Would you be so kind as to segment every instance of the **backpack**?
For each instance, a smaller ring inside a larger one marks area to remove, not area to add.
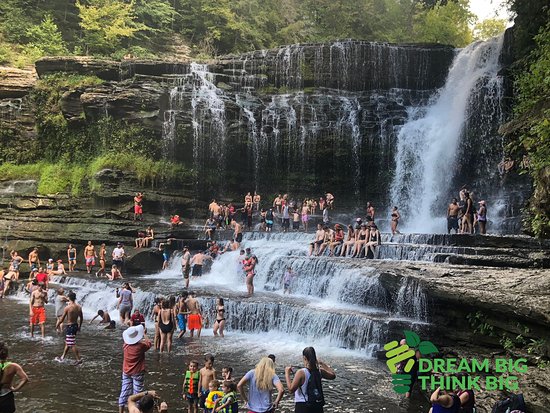
[[[491,413],[510,413],[514,411],[526,412],[526,408],[524,398],[522,394],[512,394],[507,398],[503,400],[497,402],[492,409]]]
[[[312,407],[321,407],[325,405],[325,401],[323,392],[322,387],[321,378],[321,374],[319,370],[314,373],[308,369],[309,374],[310,372],[309,378],[307,384],[307,397],[303,397],[308,400],[306,400],[306,405]],[[300,391],[303,393],[300,386]]]

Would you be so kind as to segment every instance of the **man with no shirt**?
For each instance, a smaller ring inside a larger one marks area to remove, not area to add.
[[[323,228],[322,224],[318,224],[314,242],[310,243],[309,254],[310,256],[317,253],[320,247],[323,243],[325,238],[325,232]]]
[[[460,210],[460,206],[459,206],[456,198],[453,198],[451,203],[449,204],[447,214],[447,226],[448,234],[450,234],[453,228],[457,234],[459,227],[458,222],[458,217]]]
[[[41,286],[32,292],[29,305],[30,329],[31,337],[34,337],[34,325],[39,324],[40,326],[42,338],[46,337],[45,336],[45,323],[46,319],[45,308],[45,304],[48,302],[47,293],[43,284]]]
[[[97,256],[95,249],[96,248],[92,245],[92,241],[88,241],[87,245],[84,250],[85,264],[86,264],[87,272],[89,275],[92,271],[92,269],[95,264],[95,259]]]
[[[191,267],[191,255],[187,246],[186,245],[183,249],[182,264],[182,272],[185,282],[185,288],[189,288],[189,279]]]
[[[202,271],[203,265],[205,260],[209,259],[213,259],[211,257],[206,255],[201,251],[198,252],[198,253],[194,255],[190,263],[193,268],[192,276],[194,278],[202,276]]]
[[[36,268],[36,269],[40,266],[40,262],[38,252],[38,248],[34,248],[29,254],[28,259],[29,266],[31,271]]]
[[[187,323],[187,327],[190,331],[190,335],[192,338],[194,334],[194,330],[198,330],[197,335],[200,338],[202,327],[202,321],[201,310],[200,305],[193,292],[190,292],[189,296],[186,301],[187,309],[189,313]]]
[[[76,303],[76,293],[70,291],[67,296],[69,303],[64,310],[63,315],[56,325],[56,328],[63,323],[63,322],[67,317],[66,336],[65,345],[63,353],[61,357],[55,359],[58,361],[63,361],[69,349],[71,347],[76,359],[75,365],[81,363],[82,361],[80,357],[78,349],[76,345],[76,334],[81,328],[83,320],[83,315],[81,306]]]
[[[234,230],[234,234],[233,238],[234,238],[236,243],[240,244],[242,241],[243,236],[242,231],[242,227],[234,218],[231,223],[231,225]]]

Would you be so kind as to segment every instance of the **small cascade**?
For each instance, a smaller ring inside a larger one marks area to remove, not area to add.
[[[408,121],[399,131],[395,161],[396,169],[391,189],[391,205],[400,206],[406,232],[442,232],[446,228],[443,218],[451,196],[456,196],[459,189],[465,182],[470,187],[477,185],[486,192],[479,195],[485,197],[497,194],[490,190],[494,173],[490,173],[502,157],[502,144],[491,125],[498,125],[502,115],[501,104],[502,91],[501,80],[498,74],[500,67],[499,58],[503,42],[503,36],[484,42],[473,43],[458,53],[449,71],[445,85],[434,98],[429,106],[421,110],[416,109],[410,112]],[[480,139],[479,133],[484,134],[484,140]]]
[[[193,157],[195,170],[200,174],[208,171],[208,165],[217,165],[217,171],[221,176],[225,169],[225,146],[226,130],[225,107],[223,91],[214,85],[214,75],[208,71],[208,66],[204,64],[190,63],[189,72],[177,77],[175,86],[170,90],[169,101],[169,108],[165,112],[163,126],[163,138],[165,155],[168,159],[173,158],[176,145],[177,117],[185,116],[190,110],[191,116],[189,120],[193,131]]]
[[[425,293],[416,280],[408,278],[403,278],[397,297],[395,306],[398,315],[405,317],[409,317],[423,321],[427,321],[427,298]]]

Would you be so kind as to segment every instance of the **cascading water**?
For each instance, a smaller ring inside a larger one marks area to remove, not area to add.
[[[500,67],[499,58],[503,43],[503,36],[484,42],[473,43],[457,54],[448,74],[446,84],[433,99],[431,104],[423,109],[416,108],[409,113],[409,120],[399,131],[395,161],[396,169],[391,189],[391,205],[400,206],[404,230],[410,232],[441,232],[446,228],[441,219],[433,219],[444,216],[452,193],[457,194],[462,184],[467,184],[471,189],[479,179],[488,191],[491,181],[490,169],[496,170],[496,166],[502,155],[481,154],[479,162],[472,154],[494,147],[498,137],[491,140],[485,135],[482,140],[476,136],[473,144],[467,143],[468,125],[472,123],[474,118],[480,119],[481,127],[472,132],[488,134],[501,119],[502,81],[498,74]],[[474,104],[480,97],[485,102],[476,108]],[[503,146],[500,142],[493,151],[499,152]],[[458,183],[457,179],[470,179]],[[485,197],[491,194],[480,194]]]
[[[184,74],[176,74],[176,86],[171,90],[164,116],[164,139],[167,157],[185,158],[185,153],[192,153],[194,166],[199,177],[209,179],[208,184],[222,183],[224,171],[239,178],[223,182],[224,192],[257,190],[262,193],[272,193],[277,190],[303,193],[306,186],[313,192],[330,191],[356,206],[366,199],[383,201],[388,195],[382,188],[389,183],[390,173],[379,173],[388,170],[392,159],[392,145],[396,132],[406,119],[408,109],[424,104],[440,82],[441,75],[449,61],[450,49],[443,47],[425,48],[374,43],[342,41],[330,44],[286,46],[276,50],[252,52],[211,67],[192,63]],[[218,165],[218,170],[212,170],[212,164]]]

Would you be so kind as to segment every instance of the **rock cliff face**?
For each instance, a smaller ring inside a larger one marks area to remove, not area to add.
[[[327,44],[294,45],[272,50],[223,57],[206,65],[188,62],[132,61],[117,62],[80,57],[45,58],[35,64],[39,77],[62,72],[95,75],[104,81],[102,85],[76,88],[63,93],[60,104],[64,117],[75,126],[90,125],[107,115],[116,119],[138,122],[164,142],[164,157],[190,164],[209,185],[199,195],[207,197],[212,187],[226,194],[239,193],[246,189],[272,193],[278,190],[303,193],[304,183],[313,193],[331,189],[342,199],[354,203],[364,197],[381,202],[388,196],[385,189],[390,183],[396,129],[405,122],[410,110],[423,104],[443,84],[454,53],[453,48],[437,45],[396,45],[349,41]]]
[[[12,145],[16,147],[23,145],[25,140],[32,139],[36,136],[34,111],[29,98],[29,93],[32,91],[37,79],[36,71],[32,70],[22,70],[9,67],[0,67],[0,129],[17,131],[21,139],[17,142],[9,141],[6,139],[0,144],[5,145]],[[15,132],[12,136],[16,136]]]

